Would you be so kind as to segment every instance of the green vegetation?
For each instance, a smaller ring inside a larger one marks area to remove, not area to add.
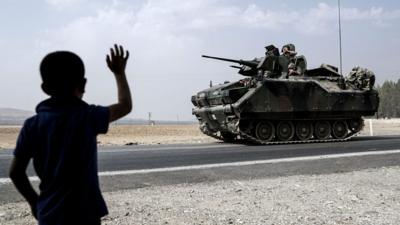
[[[391,81],[385,81],[382,85],[377,87],[379,94],[380,99],[380,103],[378,111],[378,117],[381,118],[386,118],[384,117],[391,118],[395,117],[399,118],[400,116],[400,78],[397,82]]]

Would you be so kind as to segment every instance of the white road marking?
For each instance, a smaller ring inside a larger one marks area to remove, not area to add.
[[[0,186],[5,184],[9,184],[12,183],[12,182],[10,178],[0,178]],[[36,176],[33,176],[29,177],[29,180],[32,182],[36,181],[40,181],[40,179]]]
[[[110,176],[124,175],[145,174],[159,172],[169,172],[189,170],[195,170],[216,168],[227,167],[243,166],[263,164],[271,164],[287,162],[306,161],[312,161],[324,159],[348,158],[353,157],[366,156],[381,155],[396,154],[400,153],[400,149],[396,150],[391,150],[375,151],[352,153],[346,153],[325,155],[298,157],[276,159],[260,160],[223,163],[210,164],[189,166],[184,166],[164,168],[146,169],[135,170],[113,171],[109,171],[99,172],[99,177]],[[0,185],[12,183],[9,178],[0,178]],[[39,178],[37,176],[33,176],[28,178],[32,181],[39,181]]]

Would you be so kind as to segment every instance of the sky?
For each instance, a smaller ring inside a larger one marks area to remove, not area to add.
[[[38,103],[48,97],[40,89],[39,63],[47,53],[58,50],[68,50],[77,53],[84,60],[88,82],[84,100],[91,104],[108,105],[117,102],[117,91],[115,81],[105,62],[105,57],[112,45],[116,43],[123,45],[131,54],[126,70],[133,97],[133,110],[127,117],[134,118],[146,118],[150,111],[154,120],[194,120],[190,98],[199,91],[208,87],[211,79],[216,84],[243,78],[228,63],[201,58],[201,54],[240,59],[250,59],[263,56],[265,45],[273,44],[278,47],[288,43],[295,43],[297,52],[307,58],[308,68],[318,67],[322,62],[339,66],[338,10],[336,0],[301,0],[255,0],[251,1],[239,0],[123,0],[2,0],[0,11],[0,48],[2,52],[0,56],[0,107],[16,108],[33,111]],[[343,63],[343,73],[347,74],[355,65],[368,68],[376,74],[377,82],[400,79],[399,53],[400,45],[400,2],[396,0],[341,0]]]

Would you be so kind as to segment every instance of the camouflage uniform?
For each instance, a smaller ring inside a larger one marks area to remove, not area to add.
[[[272,45],[270,45],[265,47],[266,51],[265,53],[265,57],[261,60],[257,67],[258,74],[261,79],[264,78],[276,78],[276,77],[280,76],[281,70],[280,66],[278,62],[280,54],[279,53],[279,49]]]
[[[370,90],[373,88],[375,81],[375,76],[373,72],[367,69],[363,68],[357,66],[352,69],[345,81],[353,87],[362,90]]]
[[[282,47],[282,54],[279,58],[279,63],[282,69],[282,74],[281,78],[286,78],[289,76],[299,75],[303,75],[306,69],[307,65],[306,58],[303,56],[296,56],[298,52],[295,52],[295,46],[292,44],[287,44]]]
[[[282,47],[282,54],[280,55],[278,50],[275,46],[271,45],[265,47],[266,49],[265,57],[261,60],[257,67],[258,75],[260,79],[265,78],[287,78],[290,76],[303,75],[306,69],[307,65],[306,60],[304,56],[296,56],[295,47],[293,44],[288,44]]]

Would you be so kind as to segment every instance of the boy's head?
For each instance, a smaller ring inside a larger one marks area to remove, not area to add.
[[[42,88],[45,93],[51,96],[76,96],[81,97],[83,96],[86,80],[84,76],[85,71],[83,62],[77,54],[67,51],[57,51],[47,54],[43,59],[40,65],[40,71],[42,79]]]

